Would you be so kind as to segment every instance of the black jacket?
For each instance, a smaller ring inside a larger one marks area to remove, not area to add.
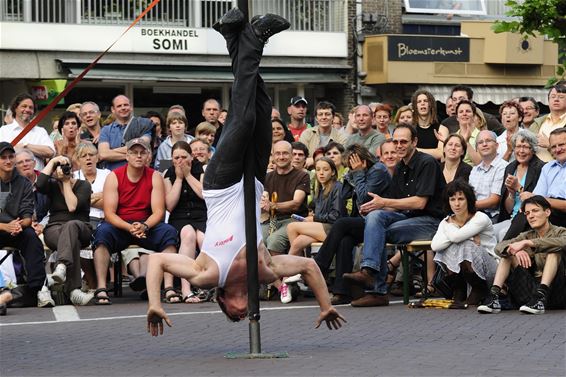
[[[10,192],[5,207],[0,212],[0,223],[7,223],[18,218],[22,219],[27,218],[31,218],[34,212],[34,196],[32,184],[28,179],[20,175],[14,167],[11,179],[7,182],[0,182],[1,192]]]

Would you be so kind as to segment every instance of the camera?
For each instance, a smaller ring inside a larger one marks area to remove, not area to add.
[[[67,163],[63,164],[62,164],[58,162],[54,164],[54,169],[56,169],[60,166],[62,171],[65,176],[70,176],[71,174],[71,165]]]

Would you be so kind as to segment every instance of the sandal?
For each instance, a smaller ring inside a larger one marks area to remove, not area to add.
[[[108,290],[105,288],[100,288],[95,290],[94,295],[94,304],[97,305],[112,305],[112,302],[108,295]],[[99,294],[101,293],[104,292],[106,296],[100,296]]]
[[[164,302],[170,304],[174,304],[181,303],[182,301],[182,295],[177,292],[173,287],[166,287],[163,292],[164,298]],[[168,295],[166,294],[169,292],[171,291],[175,293]]]
[[[417,298],[421,298],[425,297],[429,298],[434,297],[439,297],[439,294],[436,289],[433,285],[429,283],[426,288],[416,293],[415,296]]]
[[[386,284],[390,287],[393,283],[395,280],[397,272],[399,265],[395,266],[390,260],[387,261],[387,266],[388,270],[386,278]]]
[[[191,292],[191,293],[183,298],[183,303],[187,304],[202,303],[203,301],[193,292]]]
[[[214,291],[210,290],[199,289],[196,294],[196,297],[202,302],[206,302],[210,300],[213,295]]]

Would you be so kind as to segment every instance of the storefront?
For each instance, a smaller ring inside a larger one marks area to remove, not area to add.
[[[462,84],[471,86],[475,91],[474,100],[479,104],[500,104],[505,100],[524,95],[532,96],[543,105],[547,104],[547,91],[544,87],[549,77],[554,74],[558,58],[558,50],[555,44],[540,37],[523,40],[520,35],[507,33],[495,34],[491,29],[492,22],[482,21],[462,21],[461,26],[461,36],[383,35],[367,36],[364,43],[364,86],[361,91],[365,96],[399,105],[407,102],[415,89],[422,88],[431,91],[439,102],[444,103],[450,94],[450,89],[453,85]]]

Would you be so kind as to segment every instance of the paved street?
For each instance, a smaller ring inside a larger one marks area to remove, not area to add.
[[[541,316],[529,316],[514,312],[504,312],[498,315],[478,315],[475,310],[411,309],[399,303],[382,308],[355,308],[345,306],[338,308],[349,322],[339,331],[330,331],[325,328],[314,330],[313,323],[318,311],[313,300],[302,300],[292,305],[262,303],[262,351],[267,352],[287,351],[290,358],[262,360],[230,360],[225,358],[227,351],[244,353],[249,350],[247,322],[234,324],[228,322],[215,304],[183,305],[165,305],[175,325],[163,337],[151,338],[145,331],[145,303],[138,301],[131,292],[125,291],[126,297],[114,300],[112,307],[87,306],[73,310],[71,306],[49,309],[8,309],[8,316],[0,318],[1,355],[0,376],[477,376],[566,376],[566,311],[551,311]]]

